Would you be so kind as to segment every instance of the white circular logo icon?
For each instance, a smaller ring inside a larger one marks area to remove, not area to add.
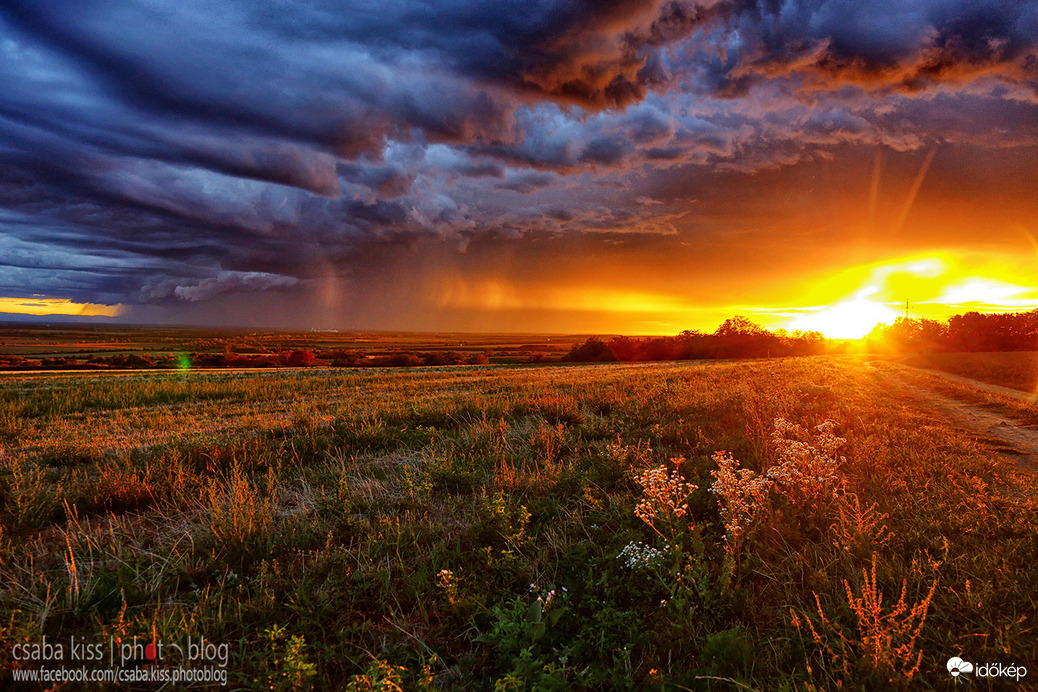
[[[947,669],[953,677],[957,677],[961,674],[968,673],[972,673],[974,668],[972,663],[965,661],[958,657],[951,657],[947,663]]]

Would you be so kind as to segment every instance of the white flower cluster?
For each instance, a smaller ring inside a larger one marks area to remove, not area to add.
[[[810,442],[803,440],[808,436],[802,427],[780,418],[775,418],[771,439],[779,457],[779,463],[766,470],[768,477],[774,479],[782,492],[793,501],[802,504],[830,498],[835,495],[842,483],[837,469],[846,458],[837,456],[837,451],[847,441],[832,432],[837,425],[836,421],[828,420],[815,427],[816,434]]]
[[[665,544],[663,551],[638,541],[630,543],[623,548],[617,556],[618,560],[624,560],[627,568],[632,569],[647,569],[658,568],[664,560],[667,552],[671,549],[670,543]]]
[[[725,539],[729,550],[733,550],[738,540],[755,520],[759,512],[767,505],[769,498],[768,494],[773,482],[771,478],[759,475],[750,469],[739,469],[739,462],[730,454],[718,451],[714,457],[719,467],[710,474],[716,479],[708,491],[718,495],[722,501],[722,514],[725,525]]]
[[[561,593],[557,593],[556,589],[550,589],[547,593],[543,593],[537,596],[536,600],[541,602],[542,608],[547,609],[551,604],[557,595],[563,597],[568,593],[568,589],[565,587],[561,587]],[[536,584],[530,583],[530,593],[539,590]]]
[[[760,475],[749,469],[740,469],[738,460],[723,452],[714,453],[718,468],[710,473],[716,479],[709,490],[721,498],[726,532],[725,539],[729,550],[736,550],[739,539],[770,501],[769,491],[774,488],[795,503],[803,505],[833,497],[843,484],[837,468],[846,459],[836,456],[836,452],[847,441],[833,434],[836,422],[829,419],[814,428],[817,434],[809,442],[804,439],[810,437],[803,428],[782,418],[775,418],[771,438],[780,460]]]

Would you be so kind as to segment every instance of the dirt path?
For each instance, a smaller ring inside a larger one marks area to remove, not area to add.
[[[997,453],[1013,459],[1019,469],[1038,475],[1038,429],[1027,428],[999,413],[943,395],[927,387],[897,376],[896,372],[886,376],[897,381],[898,385],[916,396],[955,424],[978,436],[978,441]],[[1019,391],[937,371],[911,367],[903,364],[894,364],[899,368],[922,372],[982,391],[1009,397],[1026,402],[1034,402],[1034,397]],[[865,363],[879,374],[879,370],[871,363]]]
[[[902,363],[894,363],[900,367],[907,368],[932,375],[955,383],[1018,400],[1025,403],[1035,403],[1038,394],[1029,394],[1019,390],[988,383],[936,370],[915,367]]]

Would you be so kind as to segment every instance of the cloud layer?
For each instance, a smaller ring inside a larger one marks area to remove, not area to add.
[[[696,204],[716,209],[761,172],[819,164],[853,147],[910,155],[943,147],[975,147],[991,158],[1008,149],[1034,152],[1038,136],[1038,6],[1025,2],[858,0],[726,1],[592,0],[402,2],[253,0],[249,2],[12,0],[0,9],[0,296],[44,295],[84,302],[175,307],[241,294],[280,292],[311,299],[327,281],[352,281],[358,300],[369,300],[370,257],[396,247],[404,256],[432,240],[462,254],[475,242],[529,242],[566,235],[621,243],[626,236],[677,236],[705,248],[722,225]],[[745,224],[750,205],[732,209],[726,232]]]

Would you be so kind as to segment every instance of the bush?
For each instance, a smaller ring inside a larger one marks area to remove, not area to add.
[[[582,345],[573,347],[563,360],[574,362],[613,362],[617,360],[613,354],[608,345],[599,338],[592,336],[587,339]]]

